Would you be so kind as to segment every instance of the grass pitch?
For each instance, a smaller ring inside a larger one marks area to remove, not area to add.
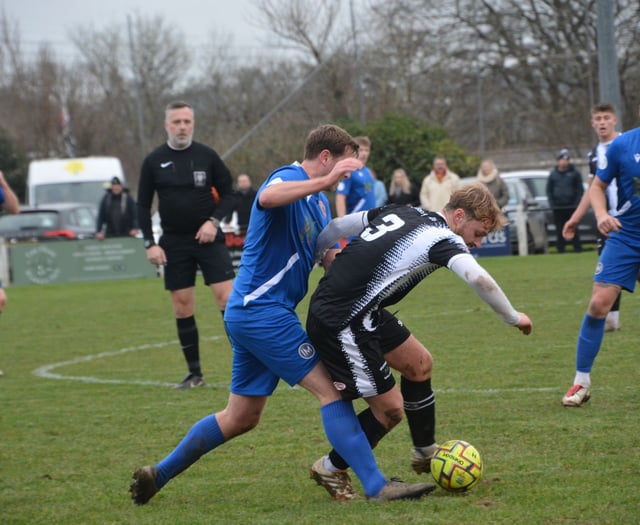
[[[198,419],[224,406],[230,374],[230,348],[208,289],[198,284],[197,317],[202,340],[202,361],[208,388],[177,392],[170,387],[184,376],[184,362],[177,344],[169,298],[159,279],[8,288],[9,305],[0,319],[0,405],[0,505],[3,523],[152,524],[339,524],[406,523],[613,524],[638,523],[640,466],[638,361],[640,298],[625,292],[622,300],[622,331],[607,335],[593,371],[592,400],[582,409],[563,409],[559,400],[573,379],[575,342],[589,296],[596,254],[588,253],[481,259],[518,308],[533,318],[534,333],[527,337],[501,323],[465,284],[444,268],[425,280],[397,307],[398,315],[435,356],[434,383],[437,396],[438,440],[463,439],[478,447],[486,468],[481,483],[466,495],[455,495],[439,490],[421,500],[380,504],[335,502],[307,476],[310,464],[328,450],[315,399],[306,392],[281,385],[267,405],[260,427],[212,452],[168,484],[146,507],[133,506],[127,490],[133,468],[164,458]],[[410,470],[410,437],[404,421],[375,450],[384,473],[414,482],[424,480]],[[315,271],[310,289],[321,274]],[[298,310],[304,317],[306,302]]]

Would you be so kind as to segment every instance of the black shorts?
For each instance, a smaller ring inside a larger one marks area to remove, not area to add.
[[[195,283],[198,267],[202,273],[206,285],[225,281],[233,279],[235,275],[230,255],[223,239],[210,243],[199,244],[192,234],[187,235],[165,234],[160,239],[159,244],[165,252],[167,260],[164,270],[165,289],[172,291],[193,287]]]
[[[374,331],[366,331],[361,325],[354,323],[339,331],[329,328],[312,315],[308,315],[306,329],[319,357],[329,371],[334,383],[344,399],[348,400],[370,397],[388,392],[396,383],[384,355],[397,347],[409,338],[410,332],[397,318],[386,310],[382,310],[379,323]]]

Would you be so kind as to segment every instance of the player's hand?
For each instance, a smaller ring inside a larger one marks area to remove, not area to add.
[[[520,320],[515,326],[525,335],[529,335],[532,331],[533,327],[531,319],[523,312],[519,312]]]
[[[612,216],[608,214],[604,214],[603,216],[597,219],[597,225],[598,229],[604,236],[609,237],[610,232],[618,232],[621,226],[620,222],[617,218]]]
[[[163,249],[157,245],[149,247],[146,251],[147,258],[149,262],[155,265],[162,265],[166,264],[167,260],[166,255]]]
[[[351,172],[361,169],[363,165],[361,161],[354,157],[349,157],[338,161],[330,173],[326,176],[327,178],[329,188],[336,185],[345,178],[348,178]]]
[[[570,221],[567,221],[564,225],[562,231],[562,235],[565,240],[570,241],[574,238],[577,225],[577,224]]]

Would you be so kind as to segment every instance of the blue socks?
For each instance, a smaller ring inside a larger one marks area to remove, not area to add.
[[[157,465],[158,473],[156,484],[158,489],[162,488],[168,481],[193,464],[203,455],[217,447],[225,441],[216,419],[216,415],[212,414],[202,419],[196,423],[173,451]]]
[[[331,444],[348,462],[360,480],[367,495],[374,496],[385,486],[387,481],[378,468],[366,436],[361,427],[351,403],[344,401],[336,401],[321,407],[321,415],[326,434]],[[193,464],[203,455],[224,443],[225,439],[218,425],[215,413],[197,422],[172,452],[157,464],[158,474],[156,484],[158,489],[162,488],[168,481]]]
[[[576,351],[576,371],[587,373],[591,371],[592,366],[599,351],[604,335],[604,331],[605,319],[595,318],[586,313],[579,333]]]
[[[367,496],[375,496],[388,482],[378,468],[376,461],[366,436],[363,432],[353,407],[352,403],[340,400],[321,407],[321,415],[325,432],[330,443],[333,447],[349,464],[360,480]]]

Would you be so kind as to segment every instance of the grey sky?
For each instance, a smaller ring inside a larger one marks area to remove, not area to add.
[[[250,0],[66,0],[0,0],[0,6],[11,22],[17,22],[24,51],[27,56],[34,56],[42,42],[47,42],[54,50],[58,58],[65,60],[73,58],[73,47],[68,36],[76,28],[86,28],[98,30],[114,24],[121,24],[126,27],[127,15],[140,14],[145,17],[162,16],[168,25],[174,20],[191,45],[207,42],[213,32],[219,37],[233,36],[233,45],[242,55],[258,54],[267,35],[250,24],[249,20],[255,9]]]

